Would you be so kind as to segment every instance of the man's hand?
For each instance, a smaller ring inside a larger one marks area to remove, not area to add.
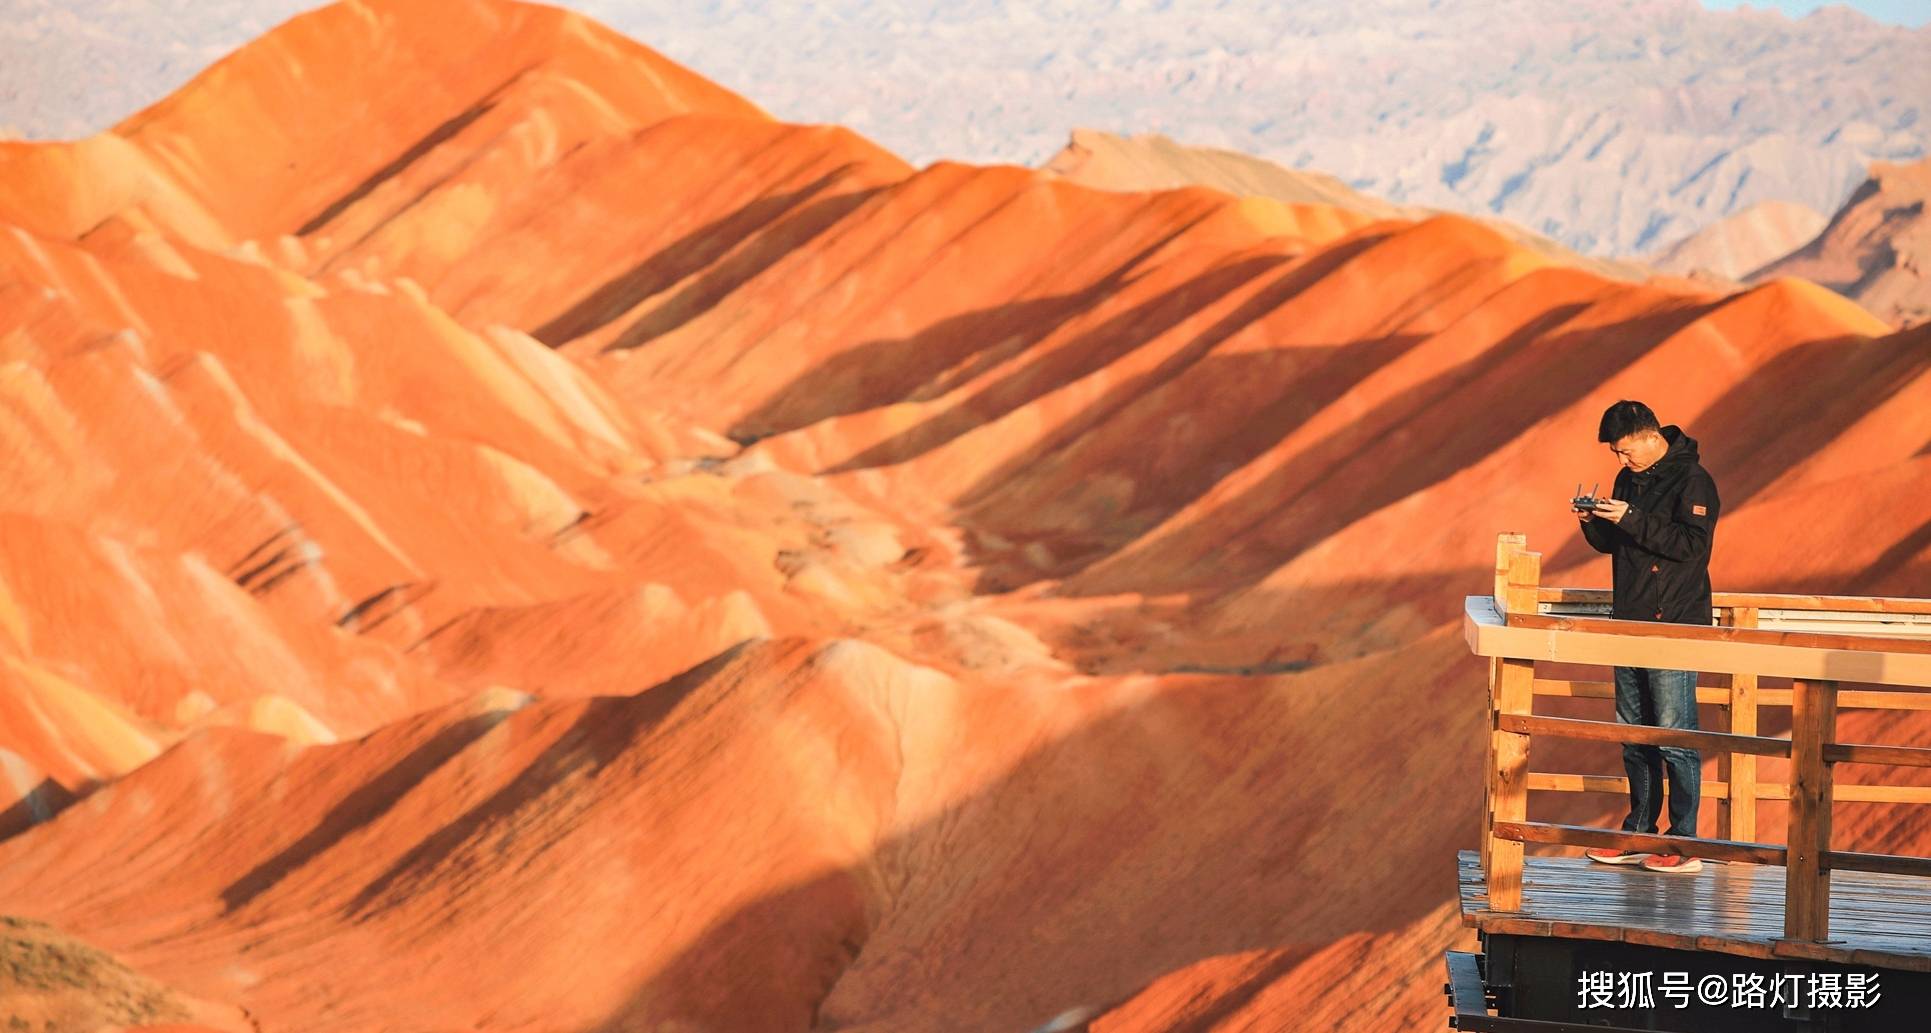
[[[1610,499],[1602,501],[1595,513],[1595,515],[1606,519],[1613,523],[1619,523],[1623,516],[1628,512],[1629,504],[1625,500]]]
[[[1594,519],[1594,515],[1593,511],[1585,509],[1577,509],[1572,507],[1572,512],[1578,519],[1580,523],[1586,523]]]

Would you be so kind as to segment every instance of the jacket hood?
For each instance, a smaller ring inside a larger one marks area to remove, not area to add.
[[[1668,444],[1668,448],[1664,456],[1642,474],[1648,474],[1670,465],[1698,462],[1699,458],[1698,441],[1684,433],[1677,424],[1660,427],[1659,432]]]

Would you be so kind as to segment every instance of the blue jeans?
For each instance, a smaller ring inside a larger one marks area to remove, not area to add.
[[[1665,834],[1695,837],[1700,791],[1700,752],[1684,747],[1623,744],[1623,757],[1629,783],[1630,811],[1622,825],[1624,831],[1655,833],[1662,806],[1663,780],[1667,770],[1670,826]],[[1696,672],[1622,667],[1614,667],[1617,720],[1622,723],[1697,730]]]

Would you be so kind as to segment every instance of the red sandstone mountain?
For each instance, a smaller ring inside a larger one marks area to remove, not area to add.
[[[1527,530],[1556,583],[1604,583],[1562,503],[1575,478],[1608,469],[1592,428],[1608,400],[1641,395],[1700,438],[1727,504],[1714,575],[1725,588],[1931,593],[1931,329],[1901,333],[1813,284],[1785,278],[1729,296],[1567,268],[1463,218],[1409,220],[1210,191],[1102,192],[1024,168],[906,164],[843,129],[776,124],[740,99],[572,15],[513,3],[388,0],[334,6],[292,21],[104,137],[67,145],[0,144],[0,486],[0,788],[0,913],[49,923],[185,997],[246,1010],[267,1030],[1031,1030],[1062,1016],[1096,1030],[1168,1030],[1213,1013],[1265,1022],[1306,987],[1347,980],[1331,1029],[1437,1028],[1453,856],[1477,826],[1483,672],[1458,639],[1460,597],[1484,588],[1496,530]],[[1931,828],[1919,814],[1845,806],[1839,846],[1926,851]],[[1931,742],[1919,714],[1851,715],[1844,722],[1863,741]],[[1610,802],[1581,799],[1569,816],[1600,820]]]
[[[1856,300],[1881,317],[1903,328],[1931,321],[1931,239],[1931,222],[1924,212],[1931,197],[1931,158],[1909,165],[1879,164],[1815,239],[1754,273],[1757,278],[1799,276],[1824,284]]]

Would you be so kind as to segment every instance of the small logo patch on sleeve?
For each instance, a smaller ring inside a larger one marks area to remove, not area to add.
[[[1691,511],[1694,516],[1702,516],[1707,515],[1707,509],[1704,505],[1696,504],[1691,506]]]

